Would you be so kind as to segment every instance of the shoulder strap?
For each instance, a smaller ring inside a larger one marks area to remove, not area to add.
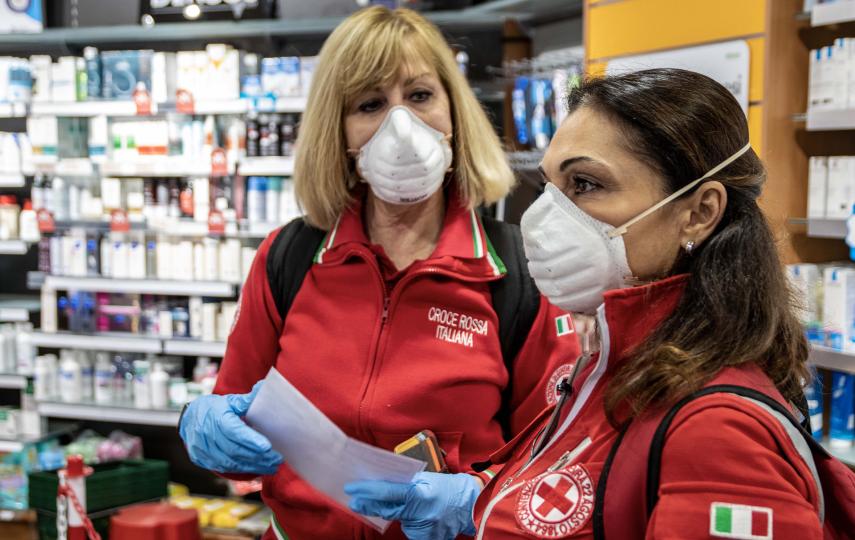
[[[283,323],[296,295],[300,288],[305,277],[312,265],[314,257],[326,234],[323,230],[314,227],[308,224],[301,217],[293,220],[281,229],[272,243],[266,261],[266,267],[269,286]]]
[[[488,242],[503,262],[507,271],[506,275],[501,279],[490,282],[493,308],[498,317],[501,348],[505,364],[509,369],[527,337],[539,309],[540,295],[529,273],[524,253],[521,234],[518,226],[483,216],[482,220]]]
[[[621,493],[635,499],[617,501],[622,508],[644,508],[645,521],[650,518],[658,501],[658,496],[663,450],[667,433],[679,411],[691,401],[710,394],[727,393],[742,397],[756,404],[765,410],[782,425],[798,451],[812,472],[820,499],[820,520],[824,518],[824,504],[822,487],[814,456],[827,456],[827,452],[804,428],[786,407],[770,396],[749,387],[722,384],[706,387],[682,399],[663,415],[654,430],[643,422],[636,427],[633,440],[634,445],[644,444],[646,439],[649,443],[645,475],[641,477],[644,463],[634,462],[635,468],[622,468],[623,472],[635,473],[635,478],[622,480],[635,481],[643,489],[625,490]],[[606,539],[606,493],[609,474],[614,469],[616,455],[633,423],[624,426],[609,453],[598,483],[594,512],[594,538],[600,540]],[[626,455],[619,461],[628,460]],[[643,495],[646,505],[640,500]]]

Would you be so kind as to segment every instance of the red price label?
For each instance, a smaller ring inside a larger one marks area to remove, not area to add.
[[[226,153],[222,148],[217,148],[212,151],[211,158],[211,176],[228,176],[228,163]]]
[[[56,228],[55,221],[51,212],[46,209],[42,208],[37,211],[37,219],[39,231],[42,233],[51,233],[55,232]]]
[[[152,114],[152,99],[150,94],[143,83],[139,83],[133,93],[133,100],[135,104],[137,115],[144,116],[148,116]]]
[[[124,210],[118,209],[114,209],[111,213],[110,230],[114,232],[130,232],[130,222],[127,214]]]
[[[209,234],[216,235],[223,235],[225,232],[225,220],[221,211],[216,210],[212,210],[209,214],[208,221],[208,230]]]
[[[179,89],[176,93],[176,108],[177,112],[185,114],[195,114],[195,101],[193,95],[190,91],[183,89]]]

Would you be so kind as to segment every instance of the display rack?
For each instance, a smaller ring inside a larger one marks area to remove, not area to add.
[[[813,365],[824,369],[855,374],[855,354],[839,351],[826,347],[816,345],[812,345],[810,353],[809,360]]]
[[[135,102],[128,100],[88,100],[75,102],[33,102],[28,106],[22,103],[8,104],[5,108],[0,104],[0,117],[45,116],[72,117],[92,117],[96,116],[117,117],[135,117],[139,114]],[[259,97],[261,98],[194,102],[192,114],[203,115],[239,115],[255,111],[267,113],[298,113],[305,110],[307,99],[303,97]],[[178,113],[178,105],[174,102],[152,103],[151,113],[144,116],[154,116],[170,113]]]
[[[0,173],[0,188],[17,188],[24,187],[26,183],[24,174],[19,173]]]
[[[842,462],[852,467],[855,467],[855,448],[842,449],[833,447],[830,445],[829,440],[826,438],[821,441],[822,446],[833,456]]]
[[[160,339],[127,335],[95,335],[77,334],[65,332],[51,333],[36,331],[31,334],[33,345],[39,347],[113,351],[118,352],[130,352],[159,354],[162,350],[162,343]]]
[[[41,305],[38,299],[31,296],[9,295],[0,295],[0,323],[15,322],[26,322],[30,320],[31,314],[36,313],[40,310]]]
[[[844,239],[847,234],[847,220],[843,219],[828,219],[810,218],[806,220],[808,237],[819,238]]]
[[[114,293],[133,293],[157,295],[188,296],[201,296],[226,298],[233,297],[235,293],[235,284],[225,282],[207,281],[188,281],[137,279],[122,279],[86,277],[46,276],[43,287],[55,290],[69,290]]]
[[[163,426],[177,426],[180,413],[180,409],[142,409],[131,407],[99,405],[87,403],[74,403],[47,401],[40,401],[37,406],[39,414],[44,417],[97,421],[102,422],[113,422],[142,425]]]
[[[0,389],[22,389],[26,388],[27,384],[27,379],[25,376],[16,374],[0,374]]]
[[[26,254],[29,248],[29,243],[19,240],[0,240],[0,255],[21,255]]]
[[[25,449],[27,445],[35,444],[69,434],[79,427],[76,423],[57,424],[51,431],[40,436],[30,437],[21,437],[14,439],[0,439],[0,452],[17,452]]]
[[[808,131],[832,131],[855,130],[855,109],[847,109],[843,110],[822,110],[818,111],[810,110],[807,114],[806,125]]]
[[[200,356],[215,357],[222,358],[225,354],[226,342],[210,342],[187,339],[174,339],[172,340],[164,340],[163,345],[163,353],[166,354],[188,356]]]
[[[293,175],[294,169],[294,157],[255,157],[242,160],[238,168],[239,173],[244,176],[289,176]]]
[[[855,21],[855,3],[847,1],[841,1],[839,2],[825,3],[815,5],[811,12],[811,26],[816,27]]]

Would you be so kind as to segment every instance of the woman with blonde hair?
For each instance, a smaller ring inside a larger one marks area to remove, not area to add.
[[[438,30],[415,12],[375,7],[358,12],[343,22],[324,43],[301,128],[295,172],[296,193],[306,216],[271,234],[261,246],[245,286],[214,395],[197,399],[183,411],[179,430],[193,462],[221,474],[264,475],[263,497],[276,516],[266,538],[316,539],[372,538],[380,535],[297,477],[266,439],[241,421],[254,395],[253,387],[273,366],[349,435],[389,450],[425,428],[437,434],[450,472],[464,471],[525,426],[545,406],[556,401],[555,381],[571,369],[579,348],[567,315],[541,298],[526,272],[518,229],[479,216],[475,208],[497,202],[515,183],[498,139]],[[383,538],[403,538],[401,530],[393,527]],[[478,480],[470,475],[469,493],[480,491]]]

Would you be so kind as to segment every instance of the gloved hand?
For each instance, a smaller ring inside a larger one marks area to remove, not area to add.
[[[381,481],[360,481],[347,484],[343,490],[351,497],[349,505],[353,511],[366,515],[401,521],[403,531],[410,540],[453,540],[458,534],[473,535],[475,531],[472,515],[473,507],[482,487],[476,478],[468,474],[447,474],[422,472],[415,475],[411,483],[396,483]]]
[[[263,475],[274,474],[283,461],[282,456],[273,449],[268,439],[245,424],[242,418],[247,412],[263,381],[258,381],[249,394],[207,395],[198,397],[187,406],[180,420],[179,432],[193,463],[201,467],[220,473],[247,473]]]

